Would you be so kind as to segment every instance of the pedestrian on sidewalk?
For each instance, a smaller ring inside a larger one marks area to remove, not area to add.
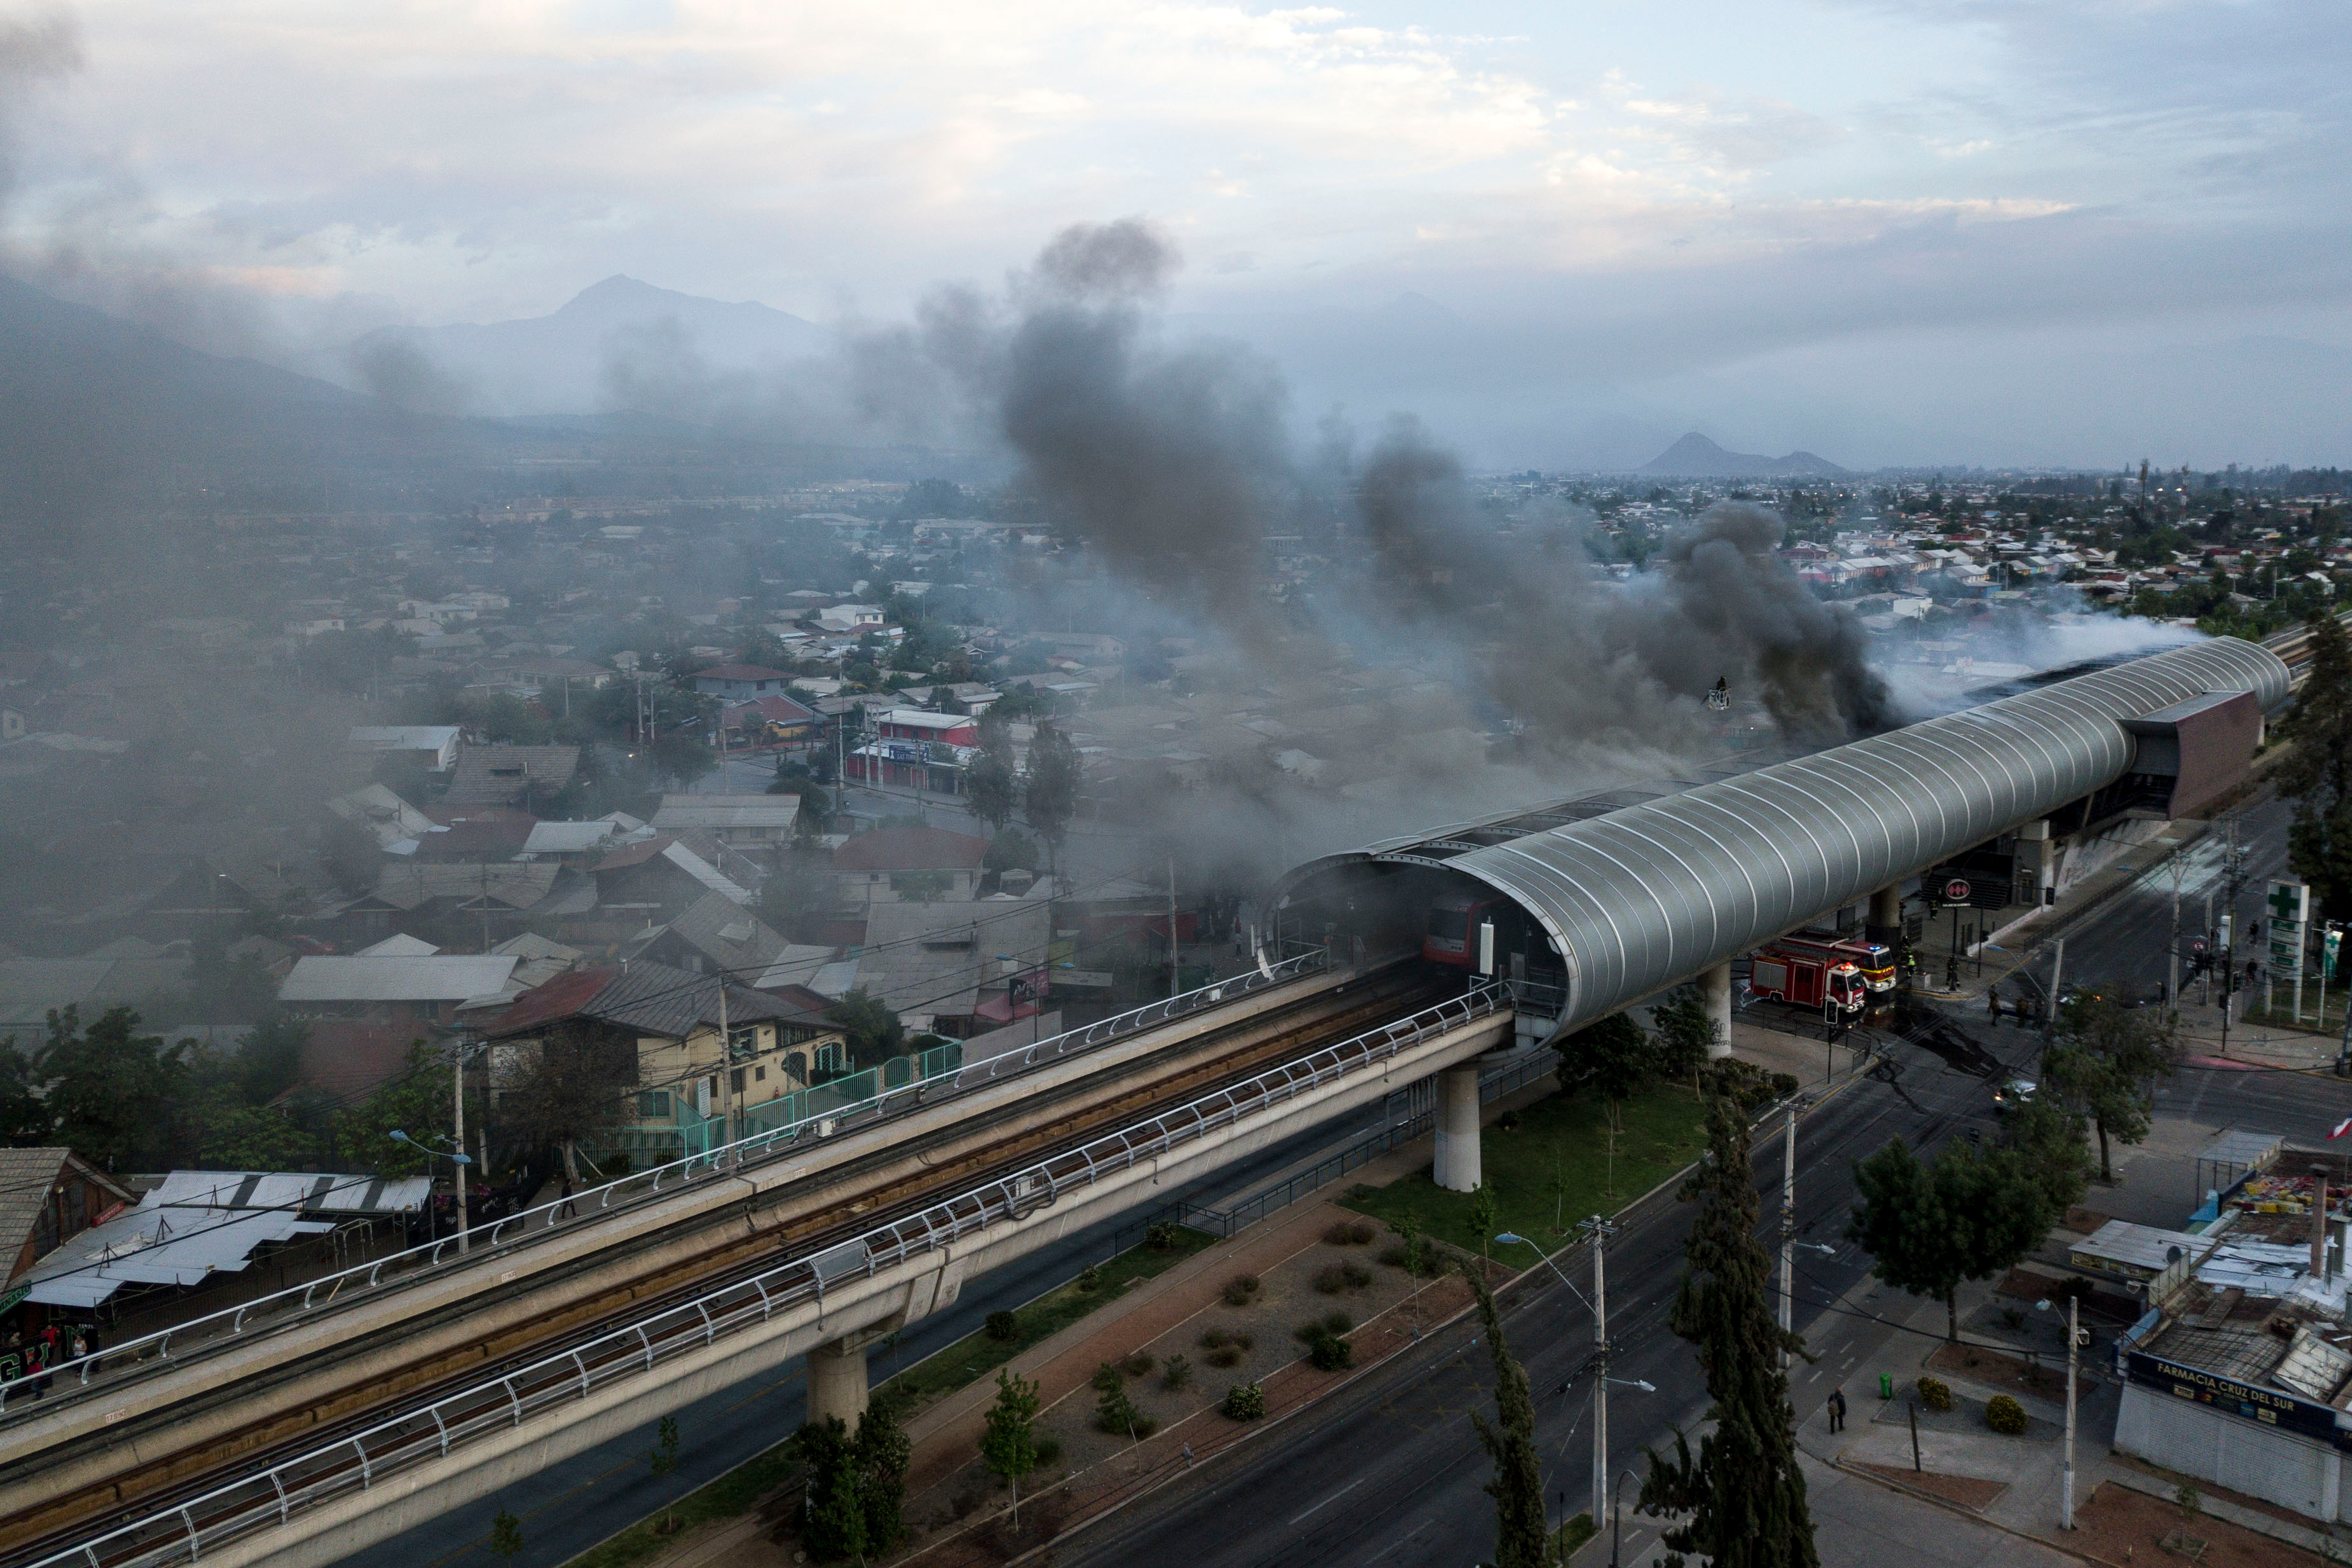
[[[1847,1408],[1847,1404],[1841,1386],[1833,1390],[1826,1404],[1831,1431],[1836,1433],[1843,1430]]]
[[[1997,984],[1988,987],[1987,997],[1990,1026],[1998,1027],[2003,1015],[2003,1006]]]

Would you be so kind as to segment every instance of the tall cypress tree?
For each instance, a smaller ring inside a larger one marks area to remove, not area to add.
[[[2294,871],[2310,884],[2324,912],[2336,917],[2352,910],[2352,643],[2331,610],[2322,609],[2311,616],[2310,666],[2294,709],[2277,728],[2277,738],[2293,747],[2272,772],[2280,796],[2295,801],[2295,818],[2288,832],[2289,861]]]
[[[1685,1266],[1668,1322],[1675,1334],[1694,1343],[1712,1404],[1706,1416],[1716,1427],[1701,1440],[1695,1457],[1686,1436],[1678,1431],[1672,1459],[1652,1449],[1639,1504],[1646,1512],[1690,1515],[1686,1521],[1664,1532],[1668,1563],[1682,1568],[1682,1552],[1701,1554],[1717,1568],[1818,1568],[1805,1483],[1798,1464],[1787,1378],[1778,1364],[1781,1350],[1801,1351],[1801,1338],[1779,1330],[1768,1296],[1768,1256],[1755,1238],[1759,1206],[1752,1178],[1748,1125],[1730,1100],[1717,1096],[1708,1107],[1709,1157],[1681,1192],[1701,1205],[1685,1250]]]
[[[1548,1542],[1540,1472],[1534,1435],[1535,1413],[1528,1377],[1523,1366],[1509,1354],[1492,1293],[1479,1274],[1465,1269],[1475,1289],[1496,1375],[1496,1421],[1491,1425],[1475,1410],[1470,1416],[1479,1437],[1494,1461],[1496,1473],[1485,1488],[1496,1502],[1497,1544],[1494,1568],[1546,1568]]]

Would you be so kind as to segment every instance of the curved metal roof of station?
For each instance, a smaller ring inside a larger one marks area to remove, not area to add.
[[[1286,874],[1274,890],[1277,898],[1333,869],[1378,862],[1432,865],[1475,878],[1516,900],[1548,931],[1566,961],[1569,991],[1560,1027],[1573,1028],[1669,987],[1772,938],[2115,783],[2128,772],[2137,744],[2120,723],[2209,692],[2253,690],[2267,710],[2288,697],[2291,672],[2271,650],[2238,639],[2217,639],[2156,655],[1918,724],[1617,809],[1557,808],[1552,816],[1586,817],[1530,828],[1530,818],[1493,818],[1308,862]]]

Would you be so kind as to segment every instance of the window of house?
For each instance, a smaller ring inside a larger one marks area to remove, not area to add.
[[[638,1116],[641,1120],[667,1118],[671,1114],[670,1095],[667,1090],[641,1091],[636,1097]]]
[[[730,1075],[732,1092],[740,1095],[746,1088],[746,1072],[744,1068],[738,1068],[731,1070]]]
[[[755,1069],[755,1081],[765,1081],[767,1069],[765,1065],[760,1065]]]

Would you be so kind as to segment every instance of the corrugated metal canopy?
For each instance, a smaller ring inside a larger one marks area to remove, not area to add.
[[[2288,697],[2289,669],[2270,650],[2236,639],[2219,639],[2152,656],[1942,718],[1537,831],[1493,828],[1497,817],[1313,861],[1288,873],[1273,890],[1277,900],[1344,868],[1383,862],[1442,866],[1510,896],[1549,932],[1566,962],[1568,995],[1560,1027],[1573,1028],[1657,993],[1796,927],[2102,789],[2128,773],[2137,745],[2121,723],[2213,691],[2255,691],[2266,710]]]

